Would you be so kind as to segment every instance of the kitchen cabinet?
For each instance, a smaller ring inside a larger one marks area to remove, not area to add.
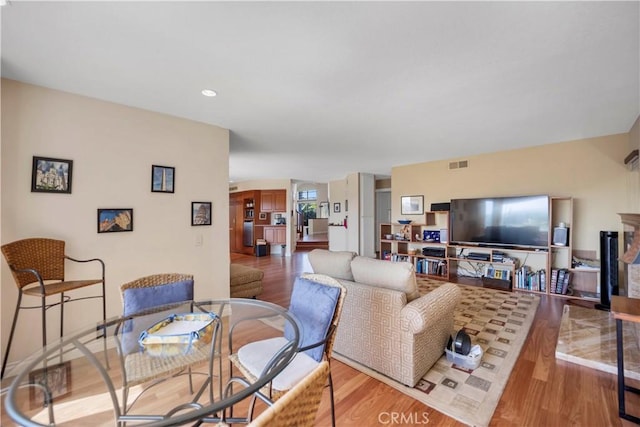
[[[260,193],[260,212],[286,212],[286,190],[262,190]]]
[[[265,226],[263,231],[264,233],[264,239],[270,244],[275,244],[286,245],[286,226]]]

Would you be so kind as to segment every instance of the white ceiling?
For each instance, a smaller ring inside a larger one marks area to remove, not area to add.
[[[13,2],[2,8],[2,76],[12,79],[230,128],[230,180],[274,178],[327,182],[357,171],[389,176],[394,166],[617,133],[628,132],[640,112],[640,2],[172,2]],[[216,98],[205,98],[199,92],[206,87],[219,91]]]

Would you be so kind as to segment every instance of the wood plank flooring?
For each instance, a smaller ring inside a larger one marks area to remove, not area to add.
[[[566,299],[554,297],[543,297],[527,341],[513,370],[490,425],[495,426],[631,426],[635,425],[618,417],[617,376],[555,359],[555,348],[564,304],[572,303]],[[429,425],[446,426],[458,426],[462,424],[414,400],[386,385],[336,360],[331,363],[335,392],[337,426],[364,426],[393,425],[391,416],[397,416],[395,425],[412,425],[425,424],[423,417],[427,417]],[[232,262],[253,266],[265,271],[263,294],[258,298],[287,306],[293,281],[297,274],[311,270],[306,252],[296,252],[290,257],[255,257],[232,254]],[[327,390],[318,413],[317,426],[330,426],[330,406]],[[640,397],[627,392],[627,413],[640,414]],[[587,303],[575,302],[581,306]]]
[[[635,424],[618,419],[617,386],[616,376],[555,359],[555,348],[563,306],[571,302],[563,298],[543,297],[527,341],[520,355],[491,422],[490,426],[595,426],[619,426],[630,427]],[[348,427],[387,426],[402,425],[461,426],[462,424],[426,406],[390,387],[336,360],[332,360],[331,366],[334,381],[337,425]],[[277,255],[261,257],[231,254],[232,261],[264,270],[264,291],[260,298],[287,307],[294,279],[299,273],[311,271],[306,252],[298,251],[288,258]],[[94,396],[91,405],[87,405],[82,412],[73,414],[75,421],[64,425],[112,425],[108,401],[100,400],[101,389],[92,386],[82,389],[83,394]],[[148,395],[149,407],[166,407],[185,386],[184,378],[172,380],[175,386],[163,386]],[[326,388],[315,425],[322,427],[331,426],[329,395]],[[627,393],[627,413],[640,414],[640,396]],[[3,427],[15,425],[8,418],[3,404],[0,423]],[[637,382],[628,381],[630,386],[640,386]],[[257,408],[257,412],[264,410],[263,406]],[[9,384],[3,380],[3,387]]]

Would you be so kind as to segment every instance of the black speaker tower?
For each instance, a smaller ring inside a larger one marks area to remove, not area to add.
[[[597,309],[609,311],[611,303],[611,295],[618,295],[618,232],[612,231],[600,231],[600,255],[601,259],[600,276],[600,286],[601,302],[595,306]]]

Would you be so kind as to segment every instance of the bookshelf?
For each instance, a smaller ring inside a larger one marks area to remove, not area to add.
[[[405,261],[413,263],[417,276],[424,276],[444,280],[449,280],[447,253],[448,222],[449,214],[446,210],[445,211],[424,212],[424,222],[410,224],[388,223],[380,224],[379,258],[391,261]],[[444,241],[440,240],[444,237]]]
[[[449,211],[435,211],[425,212],[423,222],[406,225],[395,223],[387,223],[380,226],[379,258],[394,261],[407,261],[414,264],[416,275],[443,280],[468,278],[486,287],[597,301],[600,297],[599,268],[575,265],[575,257],[582,259],[595,259],[596,251],[574,250],[571,229],[573,221],[573,197],[550,197],[550,212],[549,239],[547,247],[536,249],[505,249],[490,247],[449,245]],[[565,228],[566,238],[554,238],[554,228]]]

